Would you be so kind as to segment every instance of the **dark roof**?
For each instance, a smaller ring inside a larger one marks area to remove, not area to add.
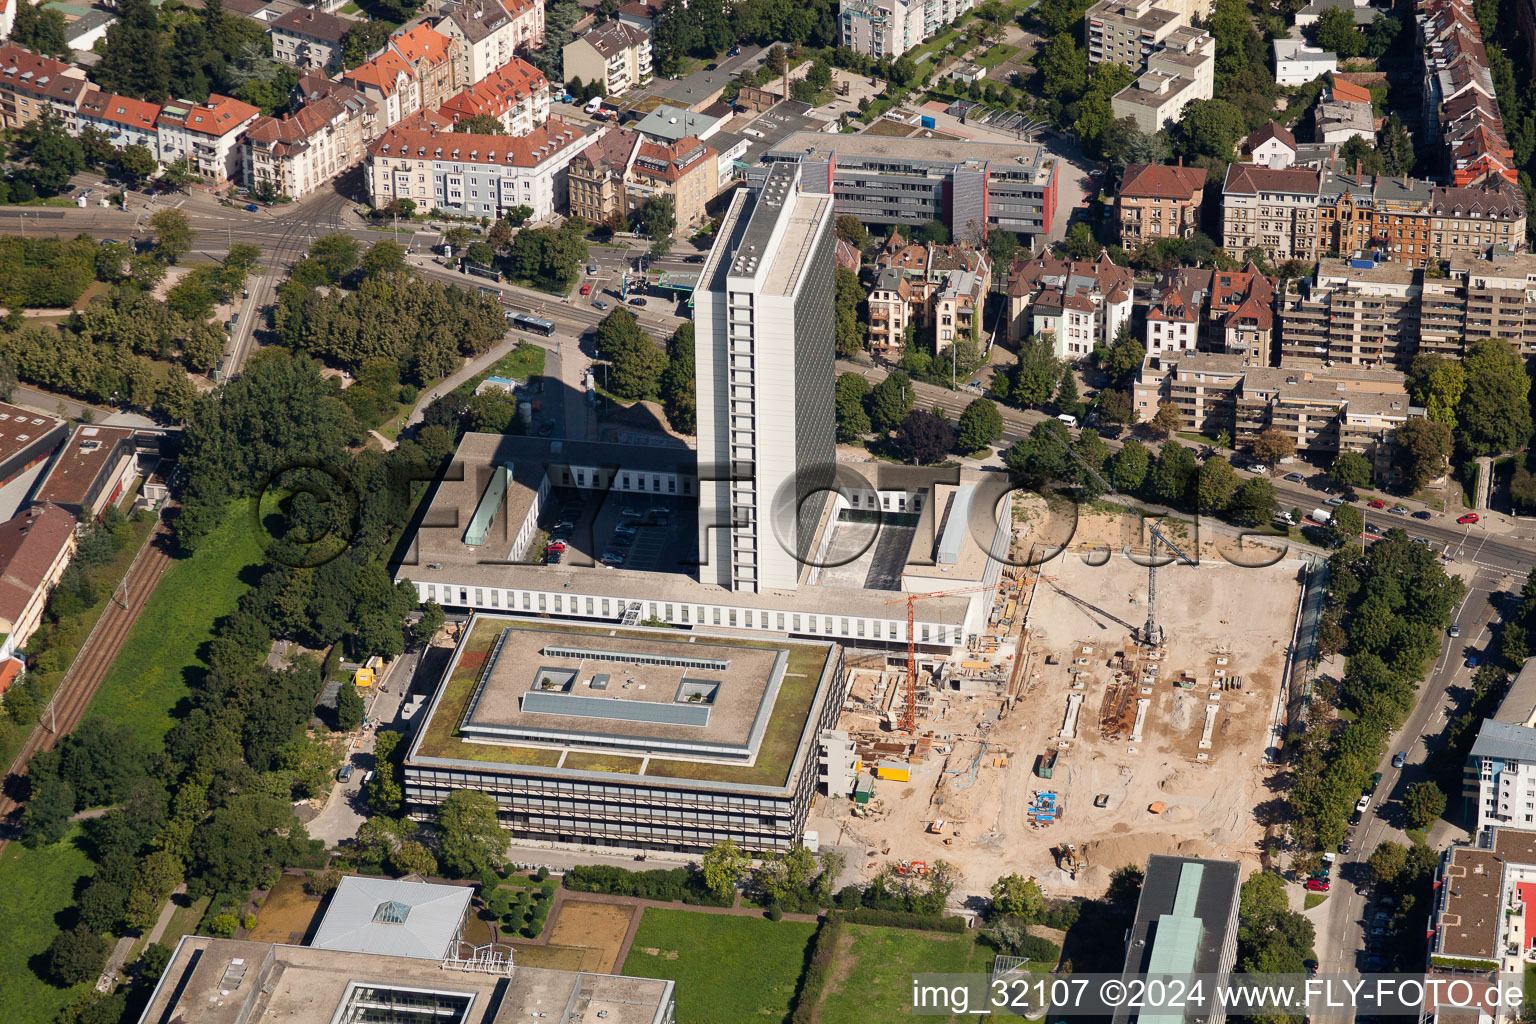
[[[54,502],[67,506],[82,506],[87,505],[99,475],[112,464],[119,445],[131,441],[135,433],[132,428],[80,424],[75,430],[46,473],[39,482],[35,496],[37,500]]]
[[[1193,964],[1186,969],[1195,973],[1218,973],[1232,967],[1225,959],[1228,931],[1236,926],[1241,868],[1237,862],[1158,855],[1149,858],[1133,924],[1130,931],[1124,969],[1126,974],[1145,974],[1157,945],[1159,926],[1169,926],[1165,919],[1180,909],[1199,921],[1198,937],[1193,944]],[[1132,1011],[1123,1008],[1115,1017],[1116,1021],[1125,1020]],[[1184,901],[1179,899],[1182,886],[1191,888]],[[1177,967],[1169,969],[1182,974],[1185,968]],[[1171,931],[1163,938],[1172,939]]]
[[[1283,192],[1317,195],[1319,186],[1319,171],[1303,168],[1275,169],[1249,164],[1231,164],[1224,185],[1224,192],[1233,193]]]
[[[1264,125],[1252,133],[1248,141],[1248,146],[1251,151],[1270,139],[1277,139],[1294,151],[1297,146],[1294,136],[1291,132],[1271,119]]]
[[[357,22],[311,8],[299,7],[272,21],[272,30],[318,39],[334,44],[340,44],[348,32]]]
[[[48,572],[72,537],[76,522],[73,515],[56,505],[46,503],[27,508],[0,526],[0,617],[14,624],[38,588],[46,584]]]

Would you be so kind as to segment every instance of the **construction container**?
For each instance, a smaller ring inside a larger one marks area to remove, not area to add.
[[[1148,808],[1149,813],[1156,815],[1161,814],[1166,810],[1166,802],[1158,801],[1150,804]]]
[[[875,771],[876,776],[882,780],[891,781],[910,781],[910,769],[908,764],[890,761],[882,761],[877,764]]]
[[[853,794],[855,802],[859,804],[868,804],[873,794],[873,779],[868,776],[861,775],[856,781]]]
[[[1058,751],[1050,750],[1038,757],[1036,769],[1037,777],[1048,779],[1053,777],[1054,766],[1059,755]]]

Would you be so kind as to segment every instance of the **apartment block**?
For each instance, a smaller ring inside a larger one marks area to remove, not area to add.
[[[1250,262],[1240,272],[1197,268],[1180,268],[1164,275],[1154,286],[1152,302],[1145,316],[1144,344],[1148,355],[1170,355],[1198,350],[1242,356],[1246,362],[1259,366],[1269,362],[1273,344],[1275,283]]]
[[[1085,14],[1087,55],[1090,65],[1102,62],[1120,63],[1137,71],[1144,69],[1148,58],[1162,42],[1178,29],[1189,24],[1189,19],[1181,10],[1173,9],[1154,0],[1099,0]]]
[[[1493,714],[1481,722],[1465,766],[1463,795],[1474,815],[1475,829],[1502,828],[1536,831],[1536,658],[1527,659]]]
[[[568,82],[578,78],[587,83],[601,82],[609,96],[617,96],[650,80],[652,73],[651,43],[648,33],[624,21],[609,21],[594,27],[564,45],[563,52],[565,76]]]
[[[406,31],[399,32],[390,39],[390,50],[399,56],[410,68],[417,87],[419,109],[434,111],[438,109],[462,87],[457,41],[438,32],[425,24],[420,24]]]
[[[328,94],[281,118],[260,116],[245,133],[241,141],[243,182],[248,188],[272,187],[278,194],[298,198],[312,193],[364,159],[375,107],[358,92],[337,84]]]
[[[1311,261],[1318,256],[1318,171],[1300,168],[1270,168],[1247,164],[1231,164],[1223,188],[1223,246],[1229,255],[1240,259],[1253,247],[1261,248],[1270,259]]]
[[[366,173],[373,205],[382,207],[399,198],[409,198],[422,210],[442,210],[463,215],[499,217],[518,205],[531,207],[534,221],[544,218],[563,208],[567,198],[566,169],[571,161],[592,140],[575,127],[554,118],[525,137],[466,134],[400,127],[392,128],[368,147]]]
[[[1446,168],[1454,185],[1466,185],[1490,173],[1515,183],[1518,172],[1503,124],[1485,45],[1472,0],[1424,0],[1414,6],[1417,49],[1422,61],[1421,95],[1425,138],[1444,147]],[[1517,20],[1526,16],[1517,4]]]
[[[716,150],[696,138],[687,137],[665,144],[648,140],[642,141],[629,162],[624,184],[626,207],[629,214],[635,214],[652,197],[671,196],[674,202],[675,236],[686,236],[697,230],[705,220],[705,204],[714,196],[718,180]]]
[[[1130,320],[1134,289],[1133,275],[1129,269],[1117,266],[1103,252],[1097,261],[1060,261],[1050,257],[1020,258],[1014,265],[1008,281],[1009,337],[1016,342],[1032,334],[1050,339],[1056,357],[1076,361],[1089,355],[1096,344],[1108,344]]]
[[[1285,366],[1323,365],[1405,369],[1417,349],[1420,293],[1419,274],[1404,264],[1358,259],[1324,259],[1319,262],[1312,277],[1297,282],[1295,294],[1287,295],[1281,306],[1281,357]]]
[[[83,69],[36,54],[14,44],[0,45],[0,128],[14,129],[24,126],[51,110],[65,120],[77,109],[80,99],[90,88]]]
[[[884,295],[880,303],[885,309],[903,295],[908,306],[903,317],[890,316],[881,331],[885,339],[881,343],[889,358],[901,359],[903,331],[908,324],[932,330],[932,355],[941,355],[958,338],[975,338],[977,318],[991,284],[992,264],[984,252],[965,243],[946,245],[908,243],[894,230],[875,260],[881,272],[871,296],[871,317],[877,305],[876,292]],[[897,278],[907,285],[903,290],[889,286]]]
[[[162,107],[156,104],[91,89],[82,94],[78,108],[66,123],[71,133],[77,134],[91,127],[104,135],[115,148],[124,149],[130,146],[142,146],[158,157],[158,134],[156,124]]]
[[[459,81],[462,87],[468,88],[486,79],[511,62],[519,49],[537,47],[543,38],[543,4],[528,2],[503,4],[497,0],[467,0],[447,6],[435,29],[456,43],[459,67]]]
[[[1516,346],[1523,357],[1536,355],[1536,255],[1496,252],[1485,258],[1458,256],[1450,259],[1448,276],[1423,278],[1418,350],[1459,358],[1467,345],[1488,338],[1502,338]]]
[[[194,170],[215,183],[242,179],[239,139],[261,114],[258,108],[227,96],[213,94],[205,104],[174,100],[162,106],[156,123],[160,162],[169,164],[185,157]]]
[[[1035,144],[933,139],[915,143],[910,139],[803,131],[792,133],[761,156],[765,166],[748,170],[748,183],[763,179],[776,163],[800,162],[806,175],[832,191],[838,215],[849,214],[868,224],[913,228],[936,219],[949,227],[955,240],[977,243],[998,227],[1018,234],[1026,241],[1050,232],[1056,200],[1058,161],[1043,147]]]
[[[876,358],[893,363],[901,360],[905,351],[905,331],[909,325],[915,328],[917,321],[911,281],[897,268],[887,267],[878,273],[867,299],[869,315],[869,350]]]
[[[1143,132],[1154,133],[1179,120],[1190,102],[1212,98],[1214,86],[1215,43],[1209,32],[1181,26],[1173,32],[1148,55],[1144,72],[1134,83],[1112,96],[1111,107],[1116,119],[1130,117]]]
[[[625,129],[607,128],[596,134],[593,142],[573,158],[567,170],[570,215],[596,225],[622,226],[626,215],[624,184],[630,164],[637,152],[642,139],[639,133]]]
[[[1128,248],[1165,238],[1190,238],[1197,230],[1207,171],[1203,168],[1184,168],[1181,163],[1176,167],[1161,165],[1133,165],[1125,169],[1116,198],[1116,207],[1121,243]]]
[[[458,93],[443,104],[438,113],[456,123],[464,118],[480,115],[494,117],[509,135],[526,135],[548,118],[550,97],[549,85],[543,73],[520,57],[512,56],[507,63]]]
[[[421,98],[414,71],[402,57],[389,48],[375,58],[343,74],[341,81],[374,103],[378,113],[378,124],[380,133],[398,124],[421,109]]]
[[[321,69],[329,74],[341,70],[343,46],[346,34],[359,22],[307,7],[296,7],[272,22],[269,28],[275,60],[307,70]]]
[[[842,0],[839,10],[840,44],[878,59],[898,57],[925,40],[925,0]]]

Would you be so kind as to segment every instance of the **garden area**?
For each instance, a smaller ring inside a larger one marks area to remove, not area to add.
[[[12,841],[0,856],[0,918],[6,922],[6,941],[0,944],[0,1005],[6,1006],[6,1019],[21,1021],[49,1021],[86,986],[84,982],[72,988],[57,988],[33,970],[33,962],[44,960],[65,916],[69,915],[77,886],[94,872],[81,829],[76,824],[58,843],[33,849]]]
[[[820,994],[816,1012],[822,1024],[859,1024],[872,1020],[888,1021],[906,1015],[911,1005],[911,976],[921,973],[962,974],[985,974],[990,970],[996,948],[973,932],[956,935],[849,923],[842,928],[833,954],[837,984],[827,986]]]

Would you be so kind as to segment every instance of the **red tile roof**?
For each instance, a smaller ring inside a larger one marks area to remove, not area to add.
[[[26,509],[0,526],[0,618],[15,622],[37,590],[48,582],[47,573],[72,538],[76,523],[75,517],[57,505],[44,503]]]
[[[355,82],[360,85],[370,85],[381,90],[386,97],[394,93],[397,87],[398,77],[402,72],[408,79],[414,80],[415,76],[413,69],[400,55],[391,50],[387,50],[378,57],[344,74],[343,81]]]
[[[1335,79],[1331,88],[1334,100],[1346,102],[1371,103],[1372,99],[1368,89],[1344,80]]]
[[[160,105],[105,92],[91,91],[83,96],[80,105],[80,114],[143,131],[153,131],[161,110]]]
[[[528,135],[519,137],[453,133],[395,126],[368,146],[370,156],[452,159],[478,163],[491,163],[527,167],[538,167],[559,152],[579,143],[586,137],[580,130],[556,118],[551,119]]]
[[[519,57],[514,56],[510,62],[481,81],[455,95],[442,105],[439,113],[454,123],[463,118],[481,114],[499,118],[508,110],[539,92],[548,92],[548,83],[543,73]]]
[[[674,182],[715,151],[695,137],[688,136],[666,146],[649,140],[642,141],[632,165],[632,172],[657,179]]]
[[[1204,168],[1158,165],[1134,165],[1126,168],[1120,189],[1120,195],[1135,198],[1160,198],[1190,200],[1201,190],[1206,182],[1207,173]]]
[[[212,94],[206,104],[179,103],[163,106],[157,121],[183,125],[187,130],[215,137],[222,137],[242,128],[248,121],[260,115],[259,108],[227,96]]]
[[[448,37],[423,24],[392,37],[391,43],[410,65],[419,68],[424,61],[429,67],[435,67],[451,59],[449,52],[451,42]]]

